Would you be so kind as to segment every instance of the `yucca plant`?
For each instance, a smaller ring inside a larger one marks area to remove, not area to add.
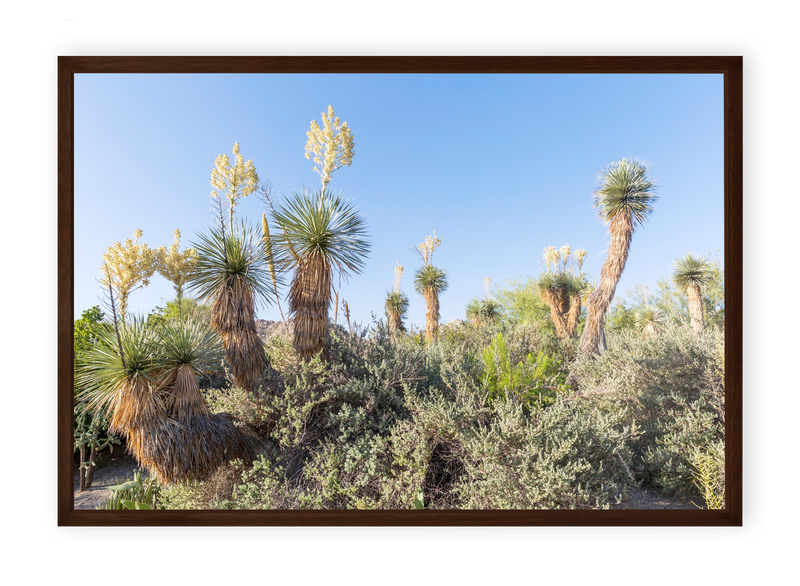
[[[390,333],[401,331],[405,331],[403,320],[408,309],[409,303],[409,298],[401,291],[401,281],[404,270],[398,260],[398,264],[394,267],[395,277],[395,283],[392,291],[388,293],[385,303],[385,309],[388,320],[388,328]]]
[[[635,159],[622,159],[606,166],[599,175],[599,185],[594,194],[594,204],[603,222],[609,226],[610,242],[607,256],[601,270],[600,283],[587,299],[586,325],[581,339],[580,352],[584,354],[598,353],[605,340],[603,328],[606,313],[612,302],[616,288],[626,264],[633,234],[636,228],[644,223],[652,212],[652,206],[657,198],[655,191],[656,183],[648,177],[649,164]]]
[[[331,302],[332,282],[334,276],[347,280],[350,276],[361,272],[370,247],[367,236],[366,222],[353,204],[344,200],[341,193],[336,194],[327,190],[305,190],[295,193],[273,213],[274,218],[281,231],[273,238],[276,265],[293,273],[289,293],[289,308],[294,317],[294,347],[301,359],[309,359],[319,354],[326,359],[328,354],[329,310]]]
[[[220,465],[234,458],[251,459],[257,445],[256,437],[246,429],[235,427],[229,414],[211,415],[199,391],[197,376],[204,374],[222,358],[222,347],[218,335],[205,324],[192,320],[167,322],[157,327],[149,327],[142,319],[133,319],[119,328],[119,338],[110,328],[99,335],[97,343],[77,371],[79,398],[96,411],[110,414],[110,430],[126,437],[129,451],[134,454],[139,464],[161,481],[166,483],[205,478]]]
[[[388,292],[385,303],[385,309],[388,320],[388,328],[390,333],[401,331],[402,332],[406,331],[405,327],[403,323],[403,319],[409,307],[409,299],[403,292],[397,291]]]
[[[664,326],[667,320],[667,314],[662,308],[648,304],[636,308],[633,312],[633,319],[635,327],[640,331],[646,335],[657,335]]]
[[[536,282],[542,298],[550,309],[551,318],[555,327],[557,335],[560,339],[570,338],[575,336],[582,309],[582,296],[588,288],[588,282],[585,276],[581,271],[583,263],[587,253],[585,249],[578,249],[573,253],[569,244],[557,249],[553,245],[544,250],[543,259],[546,269],[540,276]]]
[[[197,249],[198,258],[189,288],[201,299],[211,303],[211,324],[222,337],[225,349],[225,356],[235,383],[246,390],[251,391],[257,387],[268,364],[264,349],[255,327],[255,311],[257,306],[268,305],[274,292],[264,246],[263,236],[245,222],[236,223],[227,233],[222,227],[214,228],[198,236],[198,241],[192,245]]]
[[[251,461],[258,443],[257,437],[245,427],[236,427],[228,414],[211,414],[198,386],[198,377],[207,376],[221,361],[223,353],[222,343],[216,332],[201,321],[167,322],[158,329],[159,361],[162,366],[158,386],[165,392],[166,433],[156,439],[151,449],[155,454],[155,470],[159,480],[172,482],[203,479],[228,460],[240,458],[246,462]]]
[[[676,261],[673,266],[673,275],[672,279],[676,286],[688,296],[691,324],[692,330],[697,334],[701,333],[705,324],[703,308],[702,290],[710,284],[712,277],[711,267],[706,259],[689,254]]]
[[[422,259],[425,265],[416,271],[414,281],[415,291],[423,296],[426,301],[426,341],[433,341],[437,335],[440,316],[439,311],[439,295],[448,289],[447,272],[431,263],[434,250],[441,245],[441,239],[437,238],[434,230],[432,236],[426,237],[425,241],[414,249]]]
[[[495,323],[499,318],[501,314],[501,307],[499,303],[491,299],[474,298],[467,304],[465,312],[467,321],[476,326],[479,327]]]
[[[414,286],[416,292],[424,296],[426,303],[426,340],[430,341],[436,338],[440,317],[439,308],[440,310],[439,295],[448,289],[448,285],[446,271],[436,266],[430,265],[426,265],[418,269],[415,275]]]

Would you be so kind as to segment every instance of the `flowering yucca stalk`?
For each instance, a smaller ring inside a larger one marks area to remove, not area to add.
[[[179,314],[180,316],[184,285],[191,279],[197,260],[197,251],[193,248],[188,248],[181,253],[180,248],[180,231],[176,228],[174,232],[174,241],[168,249],[162,246],[156,252],[154,256],[154,265],[159,274],[171,281],[176,292]]]
[[[310,130],[306,132],[308,139],[305,148],[305,158],[310,159],[313,154],[315,165],[314,169],[321,177],[322,188],[323,192],[330,181],[331,175],[334,171],[346,165],[351,165],[354,155],[354,142],[352,133],[346,121],[342,124],[338,117],[334,117],[334,108],[329,104],[327,114],[321,113],[323,126],[321,128],[314,119],[310,123]]]
[[[126,240],[124,244],[118,242],[108,247],[103,256],[101,283],[106,286],[110,284],[117,296],[120,320],[124,321],[127,311],[129,294],[135,290],[148,285],[150,278],[156,270],[155,259],[155,251],[151,250],[145,243],[138,243],[142,235],[142,231],[138,228],[134,233],[134,238]]]
[[[215,188],[211,192],[212,199],[219,199],[223,194],[228,199],[229,227],[232,228],[235,207],[239,199],[246,197],[255,191],[258,186],[258,175],[251,159],[245,162],[240,152],[240,143],[235,142],[233,148],[234,164],[232,165],[228,156],[224,154],[216,156],[215,167],[211,173],[210,184]]]

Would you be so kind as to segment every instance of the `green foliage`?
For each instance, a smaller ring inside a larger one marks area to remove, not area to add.
[[[530,278],[525,281],[509,281],[506,287],[497,287],[494,295],[501,307],[504,321],[511,324],[519,324],[526,327],[547,331],[555,334],[555,328],[550,317],[550,309],[542,298],[536,278]]]
[[[168,301],[164,307],[157,306],[147,317],[148,322],[152,323],[156,322],[160,323],[179,319],[190,320],[207,323],[210,319],[211,313],[211,306],[200,304],[195,300],[191,298],[182,298],[179,303],[177,299]]]
[[[713,332],[705,332],[697,338],[685,327],[667,326],[656,336],[642,336],[632,331],[608,336],[608,350],[595,358],[579,357],[572,365],[571,371],[582,394],[596,409],[609,413],[625,411],[625,425],[637,424],[642,434],[630,446],[635,453],[634,468],[636,479],[666,494],[695,495],[692,459],[696,450],[709,450],[711,446],[724,439],[724,393],[717,368],[718,338]]]
[[[368,328],[331,328],[330,361],[296,361],[288,337],[276,334],[265,347],[276,370],[263,388],[251,394],[236,388],[206,392],[213,410],[234,413],[263,434],[264,450],[251,467],[238,463],[210,481],[167,488],[158,502],[165,508],[300,509],[602,508],[629,504],[633,491],[645,485],[666,494],[697,496],[695,454],[722,444],[724,407],[719,369],[720,337],[709,331],[696,338],[686,329],[666,326],[657,337],[609,333],[609,350],[596,358],[576,357],[577,340],[562,341],[535,329],[501,323],[480,328],[463,324],[446,327],[436,342],[422,345],[412,333],[390,336],[383,321]],[[572,360],[577,392],[565,386],[562,366]]]
[[[106,329],[109,326],[103,321],[104,315],[99,306],[95,306],[91,308],[83,311],[80,319],[74,321],[74,358],[76,364],[82,360],[86,353],[90,350],[97,339],[100,332]]]
[[[156,502],[162,487],[156,478],[143,479],[141,470],[135,470],[133,479],[118,485],[109,487],[113,494],[96,508],[104,510],[149,510],[157,508]]]
[[[467,320],[474,325],[481,326],[497,322],[502,313],[502,309],[501,305],[492,299],[480,298],[476,297],[471,300],[466,307],[465,312]]]
[[[490,403],[507,400],[511,400],[531,408],[553,404],[558,393],[566,390],[564,375],[559,361],[548,356],[542,350],[537,353],[532,352],[519,361],[512,359],[503,335],[499,332],[489,346],[485,348],[482,354],[485,369],[483,377],[483,381]]]
[[[695,484],[704,500],[706,508],[720,510],[725,508],[725,492],[724,471],[725,463],[723,442],[717,442],[707,451],[697,450],[694,455],[693,462]]]
[[[630,215],[634,226],[643,224],[652,212],[652,203],[659,198],[655,193],[656,183],[648,177],[649,163],[633,159],[624,158],[608,165],[601,171],[598,177],[599,184],[594,197],[594,206],[598,209],[603,221],[607,224],[620,212]]]
[[[426,290],[433,292],[437,295],[446,291],[449,286],[447,279],[447,272],[439,267],[434,265],[426,264],[417,270],[414,275],[414,287],[416,292],[422,295],[425,295]]]

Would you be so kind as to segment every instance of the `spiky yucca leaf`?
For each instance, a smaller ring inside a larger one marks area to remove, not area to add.
[[[501,308],[500,304],[490,299],[473,298],[468,304],[465,311],[467,320],[474,325],[480,326],[495,322],[500,316],[501,312]]]
[[[216,228],[210,228],[208,232],[199,234],[196,242],[190,243],[197,250],[198,258],[194,273],[188,287],[200,299],[213,302],[219,297],[225,287],[230,287],[236,280],[247,286],[256,307],[269,305],[274,292],[262,236],[246,222],[242,221],[231,229],[223,238],[222,231]]]
[[[161,364],[168,369],[177,368],[184,365],[191,367],[197,374],[204,375],[218,367],[223,357],[222,341],[217,333],[207,323],[197,320],[190,319],[185,321],[167,321],[158,328],[158,348]]]
[[[711,281],[712,275],[711,266],[705,258],[696,257],[690,253],[673,263],[673,275],[672,280],[682,291],[686,291],[689,287],[706,288]]]
[[[633,313],[633,318],[636,328],[647,335],[654,335],[658,334],[666,322],[667,314],[662,308],[650,305],[646,305],[641,307],[636,308]]]
[[[154,332],[143,319],[134,317],[126,323],[119,323],[119,341],[112,327],[97,330],[97,339],[83,361],[76,368],[77,400],[86,403],[90,410],[109,413],[113,407],[115,396],[125,381],[140,381],[145,387],[154,386],[159,367],[157,360],[158,350],[158,341]]]
[[[594,205],[604,223],[610,223],[619,212],[623,212],[631,217],[634,229],[637,225],[643,224],[652,212],[652,204],[658,197],[655,192],[656,183],[648,177],[650,164],[639,160],[623,158],[608,165],[599,173],[598,178],[600,184],[594,194]]]
[[[282,231],[274,239],[276,259],[281,266],[295,266],[298,259],[308,259],[318,255],[324,257],[329,265],[346,281],[352,274],[359,274],[363,269],[365,259],[370,249],[365,221],[353,203],[344,201],[342,193],[334,193],[327,189],[310,191],[305,189],[301,192],[297,192],[275,211],[274,216]]]

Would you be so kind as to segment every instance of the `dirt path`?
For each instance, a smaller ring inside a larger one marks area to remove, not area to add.
[[[74,509],[94,509],[113,493],[107,488],[133,478],[133,472],[137,467],[136,459],[125,453],[124,448],[115,450],[113,454],[103,454],[98,463],[91,487],[83,492],[79,492],[79,477],[76,469],[74,479]],[[147,476],[146,471],[143,476]]]

